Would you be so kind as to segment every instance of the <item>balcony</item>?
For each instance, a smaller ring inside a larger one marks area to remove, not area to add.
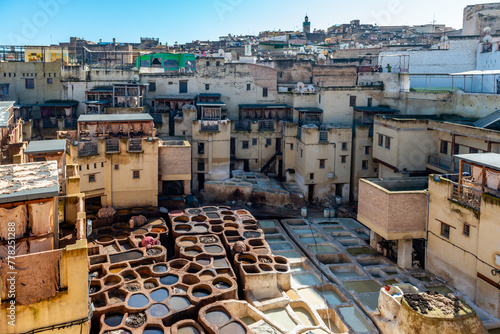
[[[219,131],[219,121],[208,121],[204,120],[206,121],[200,121],[200,131],[217,132]]]
[[[455,182],[451,182],[450,195],[450,200],[454,201],[470,208],[480,211],[481,203],[481,195],[482,191],[471,187],[465,186]]]
[[[119,139],[112,138],[114,139],[108,139],[107,138],[105,148],[106,146],[106,153],[119,153],[120,151],[120,143]]]
[[[79,142],[78,145],[78,156],[80,157],[84,157],[89,156],[98,155],[98,142],[96,141],[91,141],[87,142]]]
[[[274,131],[275,129],[275,121],[273,120],[259,120],[258,123],[259,127],[259,131]]]
[[[140,138],[130,138],[128,144],[128,152],[142,152],[142,139]]]
[[[436,155],[432,154],[428,154],[427,159],[427,164],[431,166],[432,167],[436,167],[449,172],[459,173],[459,163],[458,159],[454,159],[447,157],[443,157]],[[464,165],[463,173],[464,172],[471,172],[471,170],[470,166],[466,165]]]
[[[235,122],[235,131],[251,131],[251,121],[249,120],[240,120]]]

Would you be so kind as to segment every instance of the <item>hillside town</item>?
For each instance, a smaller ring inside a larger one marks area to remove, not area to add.
[[[407,26],[384,26],[355,20],[313,30],[314,17],[299,18],[303,29],[263,31],[255,35],[225,35],[216,40],[169,44],[154,36],[134,41],[92,41],[77,37],[52,45],[0,45],[0,333],[184,334],[427,333],[500,333],[500,243],[500,162],[500,2],[465,6],[462,28],[435,23]]]

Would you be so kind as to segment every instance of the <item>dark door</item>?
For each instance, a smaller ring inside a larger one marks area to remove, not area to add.
[[[248,159],[244,159],[243,161],[244,165],[244,170],[245,172],[249,172],[249,161]]]
[[[278,161],[278,178],[280,178],[281,179],[283,175],[283,162],[281,158]]]
[[[314,198],[314,184],[310,184],[308,187],[308,200],[309,202],[313,202]]]
[[[199,189],[200,191],[204,189],[205,176],[206,175],[202,173],[198,173],[198,183]]]
[[[413,250],[412,259],[413,261],[417,261],[419,262],[419,266],[423,269],[425,269],[425,239],[413,239]]]
[[[236,143],[235,138],[231,138],[230,143],[230,155],[233,156],[235,155],[235,148],[236,144],[234,143]]]
[[[342,197],[342,192],[343,184],[336,184],[336,187],[335,192],[336,196],[341,197]]]
[[[281,138],[276,138],[276,151],[277,153],[281,153],[282,151],[282,142]]]

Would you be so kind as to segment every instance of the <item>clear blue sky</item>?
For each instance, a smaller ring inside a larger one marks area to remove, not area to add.
[[[176,41],[182,43],[198,40],[217,40],[219,36],[230,34],[252,34],[267,30],[290,30],[301,28],[305,13],[309,15],[312,29],[324,29],[334,24],[348,23],[351,19],[360,19],[362,23],[376,23],[380,25],[411,25],[431,23],[435,14],[436,22],[461,29],[463,8],[468,4],[483,3],[479,2],[459,0],[422,0],[418,1],[398,0],[353,0],[349,1],[327,0],[246,0],[136,1],[124,0],[120,1],[96,0],[0,0],[0,14],[2,12],[0,44],[36,45],[51,44],[66,41],[72,36],[81,37],[93,41],[111,41],[114,36],[119,41],[138,42],[140,37],[159,37],[161,42],[172,44]]]

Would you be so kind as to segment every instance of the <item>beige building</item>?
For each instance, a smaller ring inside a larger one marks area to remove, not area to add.
[[[68,61],[68,47],[48,46],[25,46],[25,62],[46,62],[48,63],[57,62],[66,64]]]
[[[495,317],[500,317],[500,291],[498,285],[498,275],[500,271],[500,248],[498,242],[500,235],[500,230],[498,226],[498,218],[500,214],[500,155],[495,153],[485,153],[481,154],[464,154],[455,156],[459,163],[459,174],[449,175],[430,175],[429,180],[429,194],[430,198],[429,207],[426,260],[426,269],[444,279],[453,286],[473,300],[479,306]],[[467,166],[471,171],[470,176],[462,176],[462,172]]]
[[[0,102],[0,164],[19,163],[23,162],[22,150],[24,149],[25,145],[23,141],[23,122],[15,117],[14,112],[14,101],[6,101],[4,102]]]

